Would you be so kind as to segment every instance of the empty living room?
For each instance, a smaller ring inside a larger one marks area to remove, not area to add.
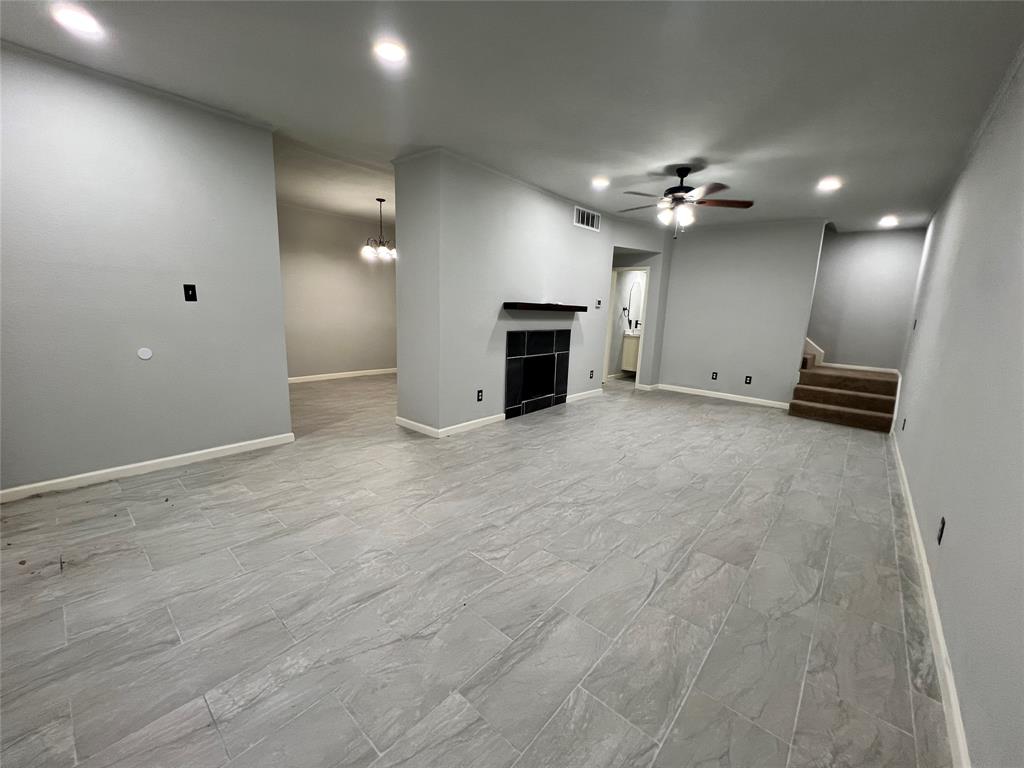
[[[0,766],[16,768],[1024,768],[1024,1],[405,2],[0,0]]]

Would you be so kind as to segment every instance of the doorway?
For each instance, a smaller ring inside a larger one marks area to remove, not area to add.
[[[619,379],[635,384],[642,360],[646,321],[646,310],[650,267],[616,267],[612,268],[608,305],[609,309],[602,385],[612,380]]]

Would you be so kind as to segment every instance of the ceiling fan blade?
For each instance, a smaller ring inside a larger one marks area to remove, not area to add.
[[[729,189],[728,185],[712,182],[695,188],[686,194],[686,199],[693,201],[699,200],[716,193]]]
[[[660,197],[660,195],[640,192],[634,191],[624,191],[623,194],[630,195],[645,197],[655,198]]]
[[[639,206],[627,209],[619,210],[618,213],[622,213],[640,210],[652,208],[657,207],[654,205],[642,205],[644,206]]]
[[[741,200],[717,199],[702,199],[694,201],[695,204],[702,206],[733,208],[747,209],[753,206],[753,201]]]

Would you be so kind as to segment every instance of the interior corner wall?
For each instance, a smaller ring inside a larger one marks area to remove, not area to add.
[[[2,54],[2,361],[2,483],[6,488],[290,432],[271,132],[6,47]],[[185,304],[182,285],[196,283],[198,302]],[[136,353],[141,346],[153,349],[153,359],[143,362]]]
[[[432,428],[439,428],[440,324],[440,272],[442,217],[442,201],[441,154],[431,152],[397,160],[395,166],[396,238],[402,245],[396,264],[396,299],[398,390],[397,416]]]
[[[1024,754],[1024,656],[1020,651],[1024,630],[1024,298],[1024,70],[1018,68],[968,164],[929,227],[915,311],[917,326],[910,336],[899,410],[907,425],[896,434],[924,544],[959,700],[971,761],[978,767],[1021,765]],[[936,535],[941,518],[947,520],[942,545],[937,546]]]
[[[352,217],[281,203],[278,208],[288,374],[292,377],[396,368],[395,267],[393,262],[368,262],[359,255],[367,237],[377,234],[379,225],[376,219]],[[384,234],[387,239],[394,239],[393,226],[387,225]]]
[[[693,229],[677,237],[669,276],[661,358],[660,383],[783,402],[790,401],[798,374],[810,310],[824,226],[824,221],[795,221]],[[747,375],[753,377],[750,386],[743,383]],[[719,375],[712,381],[713,370]]]
[[[842,233],[826,229],[807,336],[825,351],[826,362],[898,369],[901,365],[913,306],[915,286],[923,249],[925,233],[923,229]]]
[[[437,150],[395,161],[398,237],[401,244],[398,266],[399,415],[437,429],[504,413],[505,332],[518,329],[572,328],[568,395],[600,388],[607,327],[607,307],[614,245],[659,252],[663,234],[657,229],[604,217],[600,233],[573,225],[573,203],[444,150]],[[588,312],[573,315],[503,311],[502,302],[511,300],[574,303],[588,306]],[[435,343],[432,368],[424,348]],[[407,369],[407,360],[417,363],[415,381]],[[477,389],[484,389],[483,402],[476,402]],[[432,397],[436,407],[436,417],[427,406]]]

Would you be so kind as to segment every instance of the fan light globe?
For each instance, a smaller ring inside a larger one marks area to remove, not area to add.
[[[667,226],[672,223],[674,212],[670,209],[666,208],[659,211],[657,215],[658,220],[664,225]]]
[[[828,193],[836,191],[843,186],[843,182],[841,178],[837,176],[826,176],[819,180],[816,189],[820,192]]]
[[[693,211],[688,205],[682,205],[677,207],[676,212],[676,220],[680,227],[685,227],[694,223],[695,219]]]
[[[75,4],[63,2],[51,6],[51,16],[59,24],[73,34],[80,38],[95,42],[103,40],[106,36],[106,32],[96,19],[85,9]]]
[[[360,253],[362,257],[368,261],[372,261],[376,260],[377,252],[372,246],[368,245],[364,245],[361,249]]]

